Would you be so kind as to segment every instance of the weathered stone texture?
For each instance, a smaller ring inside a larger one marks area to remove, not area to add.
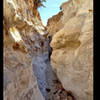
[[[53,88],[51,80],[55,77],[53,77],[54,73],[48,60],[48,47],[46,44],[46,38],[42,35],[47,33],[45,29],[40,20],[40,17],[38,11],[37,12],[36,0],[4,0],[4,100],[43,100],[43,96],[41,94],[39,88],[38,90],[38,86],[42,86],[39,82],[37,86],[37,84],[36,77],[34,76],[33,71],[36,71],[35,75],[43,81],[41,78],[42,76],[40,75],[44,75],[44,82],[50,84],[50,88],[55,90],[55,84]],[[60,87],[58,83],[57,86],[61,88],[56,92],[60,92],[58,91],[64,88],[63,87],[66,89],[65,92],[69,90],[72,92],[76,100],[93,100],[93,1],[91,0],[69,0],[69,1],[63,4],[62,5],[62,12],[58,14],[59,15],[53,17],[49,20],[47,28],[48,31],[53,34],[53,39],[51,43],[52,49],[53,47],[53,52],[51,58],[52,67],[53,67],[60,81],[61,81],[60,85]],[[12,33],[16,35],[16,32],[21,36],[20,41],[15,39],[12,37]],[[58,94],[60,93],[57,93],[57,96],[53,95],[54,96],[49,95],[50,98],[54,97],[59,99],[60,100]],[[41,71],[40,68],[44,68]],[[33,65],[33,70],[32,67],[32,63]],[[69,100],[71,99],[66,98]],[[63,86],[61,84],[62,82]],[[39,73],[38,71],[39,68]]]
[[[39,30],[43,31],[43,27],[41,22],[39,18],[40,16],[35,14],[38,14],[37,10],[34,7],[34,0],[16,0],[4,0],[4,20],[4,55],[3,53],[4,59],[4,100],[44,100],[42,95],[38,87],[36,78],[34,75],[34,73],[32,67],[32,62],[31,58],[28,53],[27,49],[22,39],[22,37],[20,41],[15,41],[15,37],[14,39],[11,33],[12,31],[14,35],[18,31],[20,35],[22,35],[22,31],[26,29],[26,33],[30,35],[30,30],[32,34],[33,33],[32,28],[35,29],[34,24],[34,22],[35,22],[39,25],[42,27],[42,29],[40,28]],[[34,14],[32,14],[32,6],[34,9]],[[33,18],[32,17],[36,20],[34,21],[29,20]],[[29,1],[31,2],[31,4],[30,6]],[[18,17],[17,15],[18,13]],[[17,36],[16,38],[18,38]],[[28,12],[25,12],[26,11]],[[33,25],[30,25],[31,24]]]
[[[53,47],[53,52],[51,58],[51,60],[52,66],[56,72],[58,77],[62,83],[65,89],[68,90],[72,91],[76,99],[77,100],[93,100],[93,0],[69,0],[69,1],[63,4],[62,5],[62,9],[63,15],[60,19],[59,21],[63,27],[58,27],[59,31],[54,33],[52,42],[51,43],[52,49]],[[54,25],[59,24],[57,23],[52,25],[52,21],[51,20],[51,24],[49,20],[50,27],[52,27]],[[52,30],[51,28],[51,32],[56,29],[54,26]],[[48,24],[48,28],[49,30],[49,25]],[[53,20],[54,19],[49,19],[52,20]]]

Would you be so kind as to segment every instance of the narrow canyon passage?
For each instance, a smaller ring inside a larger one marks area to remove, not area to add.
[[[31,13],[30,4],[28,6],[28,2],[24,1],[23,5],[25,2],[24,8],[21,8],[22,4],[21,6],[19,2],[16,2],[13,0],[12,1],[8,0],[7,1],[5,0],[4,4],[5,10],[4,14],[8,16],[4,16],[5,18],[4,23],[7,23],[8,21],[8,24],[5,24],[5,29],[6,27],[10,30],[6,33],[12,34],[11,35],[17,44],[18,45],[13,46],[15,49],[18,48],[19,45],[23,44],[27,50],[32,59],[32,63],[33,71],[37,80],[37,83],[40,90],[42,94],[45,99],[46,100],[74,100],[72,94],[64,89],[61,83],[58,79],[55,72],[54,72],[50,63],[50,58],[52,51],[50,50],[52,50],[50,46],[50,38],[47,37],[48,32],[47,31],[43,26],[40,20],[38,19],[37,18],[39,15],[37,16],[38,13],[36,8],[34,7],[37,6],[37,0],[32,0],[34,1],[33,4],[34,4],[33,6],[35,15],[32,15]],[[28,12],[29,10],[28,16],[30,16],[30,18],[31,19],[27,20],[26,12],[25,14],[23,11],[27,11],[28,8]],[[10,9],[10,7],[15,10],[15,12],[11,12],[10,10],[6,8],[8,5]],[[13,15],[14,13],[16,17],[14,18],[13,19]],[[20,6],[20,10],[19,10],[17,6]],[[9,19],[9,17],[11,18],[12,16],[12,20]],[[22,13],[19,11],[22,10]],[[8,13],[11,13],[9,16]],[[35,17],[33,16],[36,16],[36,18]],[[34,23],[31,22],[33,21]],[[35,11],[36,9],[36,13]],[[32,5],[32,2],[31,3]]]
[[[38,9],[42,4],[41,0],[4,0],[4,17],[3,21],[4,29],[4,67],[4,100],[93,100],[93,87],[92,89],[93,83],[93,59],[92,61],[93,56],[92,52],[93,50],[93,8],[92,4],[93,4],[92,0],[70,0],[67,2],[63,3],[61,7],[62,11],[57,14],[49,19],[46,27],[43,26],[40,15]]]
[[[61,83],[58,79],[54,71],[53,70],[51,65],[50,62],[49,54],[51,54],[50,46],[48,38],[46,38],[38,33],[36,33],[35,35],[34,33],[32,40],[35,40],[31,42],[31,46],[33,42],[33,46],[31,47],[30,48],[30,55],[32,58],[32,62],[33,70],[37,79],[38,84],[39,88],[43,95],[45,99],[46,100],[75,100],[71,92],[72,91],[66,91],[63,87]],[[26,43],[28,46],[27,42],[26,40]]]

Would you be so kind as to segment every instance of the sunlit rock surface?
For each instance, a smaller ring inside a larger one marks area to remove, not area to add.
[[[4,3],[4,21],[3,19],[4,27],[4,99],[7,100],[43,100],[44,97],[45,99],[46,100],[72,100],[74,98],[72,94],[64,89],[61,83],[54,72],[50,63],[49,52],[50,46],[48,38],[46,37],[48,32],[46,30],[42,24],[41,21],[39,14],[37,10],[39,0],[24,0],[26,1],[20,0],[5,0]]]
[[[52,66],[57,74],[58,78],[59,78],[63,85],[66,90],[71,90],[73,93],[76,99],[77,100],[93,100],[93,0],[69,0],[69,1],[63,4],[62,5],[62,10],[63,14],[58,21],[58,22],[54,23],[52,20],[55,20],[54,17],[51,18],[51,24],[49,20],[49,25],[47,25],[47,29],[51,31],[53,35],[53,41],[52,39],[51,45],[53,48],[53,52],[51,58]],[[58,26],[58,23],[63,26],[61,27],[57,27],[59,29],[56,33],[56,25]],[[57,17],[59,15],[58,13]],[[54,26],[53,27],[53,28],[50,27]]]
[[[36,78],[34,75],[34,73],[32,67],[32,60],[29,55],[28,52],[27,48],[26,48],[21,35],[23,34],[22,31],[25,30],[26,30],[27,35],[30,35],[35,32],[31,30],[37,29],[42,35],[44,28],[41,23],[39,14],[36,9],[35,6],[35,0],[4,0],[4,21],[3,19],[4,27],[4,65],[4,100],[44,100],[42,95],[38,87]],[[33,14],[32,13],[33,8],[34,9]],[[33,21],[29,20],[32,19],[33,19]],[[25,12],[26,11],[28,12]],[[38,25],[35,25],[36,24]],[[31,31],[33,32],[30,32]]]
[[[41,70],[40,69],[39,72],[43,71],[42,76],[43,75],[46,76],[46,82],[51,85],[51,81],[54,77],[51,76],[54,75],[49,73],[52,72],[52,68],[50,66],[49,62],[44,60],[47,60],[48,51],[48,47],[45,45],[43,46],[44,43],[46,43],[46,38],[42,36],[48,33],[47,32],[41,22],[41,20],[39,14],[37,10],[38,5],[37,1],[40,1],[38,0],[4,0],[4,21],[3,19],[4,27],[4,100],[43,100],[43,97],[38,87],[37,82],[35,75],[36,74],[41,75],[38,71],[36,68],[36,73],[33,73],[32,64],[36,66],[34,68],[43,67],[43,63],[44,64],[47,71]],[[59,95],[62,89],[66,92],[63,88],[64,87],[67,91],[70,90],[75,97],[76,100],[92,100],[93,98],[93,1],[91,0],[71,0],[62,5],[62,12],[57,15],[57,16],[51,18],[55,18],[48,22],[49,24],[47,28],[49,32],[53,34],[53,39],[51,45],[53,47],[53,51],[51,59],[52,59],[52,66],[54,69],[61,83],[57,82],[57,88],[55,89],[55,85],[53,83],[54,87],[49,88],[53,90],[57,90],[57,96],[53,95],[52,97],[49,93],[49,96],[46,98],[50,97],[50,98],[54,97],[57,98],[53,100],[63,100],[63,99],[59,99]],[[72,99],[65,98],[66,97],[65,95],[64,99],[64,100],[72,100]],[[50,69],[49,71],[47,67],[46,68],[47,65]],[[41,76],[39,76],[40,80],[41,80]]]
[[[49,33],[54,35],[54,34],[60,30],[63,26],[62,22],[60,20],[63,15],[63,12],[62,11],[60,12],[56,15],[49,19],[48,18],[47,26],[46,27]]]

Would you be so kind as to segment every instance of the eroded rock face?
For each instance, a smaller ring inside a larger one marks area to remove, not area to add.
[[[63,12],[62,11],[60,12],[56,15],[49,19],[48,20],[46,28],[47,28],[48,32],[52,34],[53,35],[60,30],[63,26],[62,22],[60,20],[63,15]]]
[[[51,43],[52,49],[53,47],[53,52],[51,58],[52,67],[55,69],[55,73],[56,72],[58,77],[62,83],[65,89],[68,90],[72,91],[76,99],[77,100],[93,100],[93,1],[91,0],[69,0],[69,1],[63,4],[62,5],[62,9],[63,15],[60,19],[59,21],[63,27],[58,27],[59,29],[59,31],[55,33],[54,33],[52,42]],[[52,30],[51,27],[53,26],[50,26],[51,31],[56,29],[54,26]],[[51,22],[51,23],[49,22],[50,25],[52,25],[52,21]],[[49,26],[48,24],[48,28],[49,30]],[[54,20],[52,19],[51,19],[49,20]],[[56,27],[56,22],[55,25]]]
[[[49,52],[47,44],[47,40],[44,34],[47,34],[47,32],[43,26],[40,19],[39,14],[37,11],[37,0],[4,0],[4,99],[7,100],[43,100],[43,95],[45,98],[45,100],[52,99],[50,100],[76,100],[92,100],[93,94],[93,83],[92,77],[93,79],[93,59],[92,61],[93,55],[92,53],[93,49],[93,18],[93,14],[92,10],[93,10],[92,0],[86,0],[88,1],[80,0],[71,0],[66,3],[62,4],[62,11],[63,15],[60,13],[58,14],[58,20],[57,26],[58,27],[53,27],[53,32],[57,32],[56,34],[54,33],[53,39],[51,45],[53,47],[52,60],[52,64],[54,69],[57,74],[57,77],[52,68],[50,62],[48,58],[48,54]],[[73,99],[71,93],[67,91],[71,91],[75,98]],[[62,87],[61,81],[64,85]],[[51,25],[49,21],[50,27],[52,27]],[[60,18],[59,14],[61,14]],[[58,77],[60,80],[59,82]],[[56,15],[55,18],[56,20]],[[37,77],[37,82],[36,80]],[[38,83],[38,88],[37,86]]]
[[[31,59],[28,54],[17,50],[14,50],[12,46],[10,45],[9,45],[5,48],[4,49],[4,100],[37,100],[41,99],[43,100],[43,98],[38,88],[36,79],[33,73],[32,68],[32,63]],[[39,98],[38,96],[39,94]]]
[[[21,0],[4,0],[4,100],[44,100],[44,99],[38,87],[36,78],[33,71],[32,66],[32,60],[28,53],[27,48],[26,48],[21,36],[23,30],[26,30],[26,33],[29,35],[35,31],[32,31],[32,28],[35,29],[34,26],[36,24],[38,24],[36,28],[42,32],[44,29],[40,20],[40,18],[39,14],[36,9],[35,0]],[[34,24],[34,21],[30,21],[31,18],[32,20],[32,16],[34,18],[36,23]],[[32,8],[34,8],[34,14],[32,14]],[[41,27],[41,28],[39,27],[40,25]],[[30,33],[31,30],[32,32]],[[31,1],[31,5],[30,3]],[[17,15],[18,13],[18,17]],[[25,12],[26,11],[28,12]]]
[[[70,100],[74,100],[72,94],[64,89],[61,83],[58,79],[56,75],[51,66],[50,62],[49,53],[50,45],[47,38],[46,37],[48,32],[46,30],[42,24],[39,16],[37,10],[37,5],[39,0],[24,0],[26,1],[20,0],[5,0],[4,3],[4,96],[5,100],[43,100],[43,98],[46,100]]]

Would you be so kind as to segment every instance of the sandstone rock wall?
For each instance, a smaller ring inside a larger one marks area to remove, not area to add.
[[[14,50],[12,46],[10,45],[9,45],[5,48],[4,49],[4,100],[41,100],[41,99],[43,100],[43,98],[38,88],[36,79],[33,73],[32,68],[32,63],[31,59],[27,53],[24,53],[19,50],[18,52],[18,50]]]
[[[46,28],[47,28],[48,32],[52,34],[52,35],[59,31],[63,26],[62,22],[60,20],[63,15],[63,12],[62,11],[60,12],[56,15],[49,19],[48,20]]]
[[[40,91],[37,86],[37,83],[36,78],[33,73],[32,66],[32,61],[30,60],[33,60],[33,65],[35,65],[35,68],[39,67],[43,67],[42,63],[43,65],[44,63],[45,67],[48,65],[46,59],[47,61],[48,52],[47,48],[48,49],[46,45],[43,46],[43,43],[46,43],[45,39],[42,35],[47,33],[45,29],[40,20],[39,14],[37,11],[37,4],[38,3],[34,2],[39,0],[4,0],[4,99],[7,100],[43,100],[43,96],[41,95]],[[66,90],[72,91],[73,94],[76,100],[93,100],[93,1],[91,0],[69,0],[69,1],[63,4],[62,5],[62,12],[60,13],[56,16],[52,17],[51,21],[49,20],[49,24],[47,27],[48,31],[52,33],[53,35],[53,39],[51,43],[51,45],[53,49],[53,51],[51,59],[52,66],[54,69],[59,79],[63,85]],[[44,75],[44,70],[40,70],[40,72],[43,71],[43,76],[47,75],[52,77],[53,74],[48,75],[51,70],[52,73],[52,69],[49,65],[50,70],[46,68],[48,73]],[[49,78],[51,77],[46,77],[46,80],[49,84]],[[60,90],[63,89],[61,83],[60,85]],[[31,59],[29,55],[27,54],[30,54],[32,58]],[[15,35],[17,39],[14,37]],[[37,63],[40,62],[40,64]],[[36,74],[38,74],[37,71]]]
[[[34,73],[32,67],[32,60],[28,53],[28,51],[21,37],[19,37],[15,34],[19,32],[19,36],[20,36],[20,33],[22,36],[22,31],[23,29],[26,30],[27,35],[30,35],[29,32],[37,28],[37,30],[39,30],[42,32],[44,28],[42,25],[39,14],[37,11],[35,3],[35,0],[4,0],[4,21],[3,19],[4,27],[4,55],[3,53],[4,61],[4,100],[44,100],[42,95],[38,87],[36,78],[34,75]],[[38,24],[37,27],[35,27],[33,26],[36,24]],[[14,33],[16,37],[16,38],[13,37]],[[33,20],[33,21],[31,21],[32,17],[34,18]],[[36,23],[34,24],[34,22],[36,22]],[[41,28],[39,27],[40,25],[41,27]],[[34,14],[31,13],[33,12]],[[33,10],[34,8],[34,12]]]
[[[53,34],[53,39],[51,43],[52,49],[53,47],[53,52],[51,58],[51,60],[52,66],[57,74],[58,78],[59,78],[63,85],[66,90],[71,90],[73,93],[76,99],[77,100],[93,100],[93,0],[69,0],[69,1],[62,4],[62,9],[63,15],[60,19],[59,22],[57,23],[54,23],[49,21],[49,25],[47,25],[47,28],[49,31],[50,29]],[[61,25],[64,27],[58,27],[58,23]],[[59,30],[56,32],[56,25]],[[49,20],[53,20],[53,17],[50,19]],[[53,33],[54,31],[55,33]]]
[[[56,75],[52,69],[49,58],[49,50],[50,46],[47,37],[46,39],[47,32],[41,22],[40,17],[36,14],[38,13],[36,8],[37,3],[35,3],[36,5],[32,5],[35,4],[33,3],[39,1],[37,0],[30,0],[26,1],[20,0],[5,0],[4,3],[4,99],[7,100],[43,100],[44,96],[45,100],[66,100],[68,94],[68,98],[73,98],[71,94],[69,95],[67,91],[63,88],[62,84],[58,81],[58,79]],[[36,75],[36,80],[35,78]],[[38,88],[37,86],[38,83]]]

